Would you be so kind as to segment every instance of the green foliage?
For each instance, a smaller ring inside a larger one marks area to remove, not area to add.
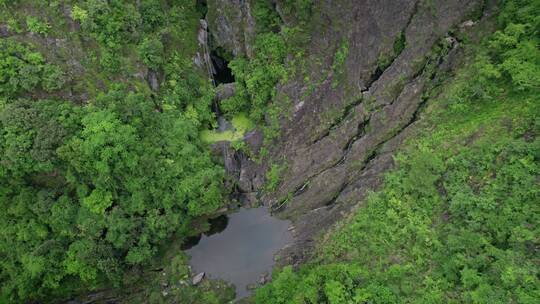
[[[332,88],[336,88],[338,83],[338,79],[341,74],[342,74],[344,67],[345,62],[347,58],[349,51],[349,45],[348,41],[344,40],[336,52],[332,66],[332,69],[335,75],[333,80],[332,83]]]
[[[160,1],[150,0],[141,1],[141,6],[140,11],[145,12],[141,15],[143,26],[144,31],[151,31],[164,25],[166,19],[166,15],[162,6],[161,5]]]
[[[280,119],[286,117],[290,104],[283,100],[276,100],[276,85],[281,82],[286,82],[293,69],[292,62],[286,63],[287,56],[291,54],[302,56],[299,50],[306,43],[300,26],[289,28],[281,25],[281,19],[271,3],[262,0],[255,2],[253,13],[257,21],[257,28],[258,34],[255,39],[253,52],[254,58],[248,58],[236,57],[229,64],[236,81],[236,95],[220,102],[220,108],[227,116],[231,117],[241,112],[249,113],[250,118],[257,123],[263,122],[263,132],[266,144],[279,135]],[[296,17],[301,19],[302,25],[306,21],[311,11],[311,1],[284,1],[282,8],[286,14],[296,14]]]
[[[487,52],[489,59],[489,64],[493,65],[491,68],[502,75],[501,81],[506,81],[510,80],[513,84],[514,90],[521,90],[536,91],[540,90],[540,50],[537,48],[540,43],[540,17],[538,17],[540,12],[540,3],[533,1],[507,1],[499,18],[502,29],[496,32],[489,40]]]
[[[332,67],[335,72],[336,72],[342,69],[348,55],[349,51],[349,45],[348,41],[344,40],[341,44],[334,57],[334,61]]]
[[[281,20],[277,12],[269,1],[263,0],[256,0],[253,9],[253,16],[255,17],[257,29],[259,32],[263,32],[274,31],[279,28]]]
[[[406,45],[406,39],[405,32],[401,32],[399,36],[394,42],[393,47],[393,51],[396,56],[400,54],[404,49]]]
[[[26,25],[28,29],[30,32],[42,35],[46,35],[48,32],[50,28],[50,26],[47,22],[39,20],[39,19],[33,16],[27,16],[26,19]]]
[[[82,1],[80,6],[76,5],[72,12],[72,16],[75,20],[79,21],[85,30],[89,31],[96,40],[105,47],[112,49],[118,49],[121,44],[132,39],[138,23],[140,23],[140,15],[133,4],[126,3],[120,0],[107,1],[97,0]]]
[[[286,165],[284,165],[272,164],[266,175],[266,184],[265,189],[268,191],[272,191],[276,189],[279,184],[281,180],[281,175],[286,168]]]
[[[146,37],[141,43],[138,48],[139,56],[146,65],[150,68],[156,70],[162,66],[164,57],[164,47],[162,42],[157,38],[150,38]]]
[[[257,291],[255,299],[256,303],[334,303],[359,303],[357,294],[360,290],[355,290],[366,276],[367,271],[361,267],[355,264],[331,264],[313,268],[307,268],[303,269],[298,273],[293,272],[290,266],[285,267],[280,271],[274,274],[274,279],[271,284],[264,286]]]
[[[200,131],[207,128],[215,119],[210,107],[214,93],[209,81],[192,66],[192,59],[197,49],[196,37],[199,18],[194,1],[187,3],[143,0],[136,3],[128,1],[81,0],[69,3],[13,1],[0,3],[10,32],[23,33],[25,20],[30,31],[43,35],[52,35],[66,45],[52,52],[45,46],[27,44],[29,40],[40,43],[39,37],[24,35],[0,39],[0,207],[5,210],[0,216],[0,222],[5,229],[0,229],[0,302],[54,302],[88,290],[129,286],[156,257],[165,241],[174,236],[179,245],[190,232],[192,220],[212,213],[223,205],[223,168],[215,164],[207,148],[199,139]],[[210,282],[201,288],[183,286],[175,295],[180,299],[193,302],[202,299],[217,303],[233,298],[230,287],[214,293]],[[159,90],[151,91],[146,81],[140,81],[140,61],[158,73]],[[175,284],[189,276],[185,259],[174,259],[175,271],[166,268]],[[165,301],[161,294],[160,283],[147,288],[158,301]],[[50,62],[69,63],[70,86],[65,86],[67,78],[61,67]],[[49,27],[36,13],[54,21],[54,33]],[[71,21],[64,13],[71,7]],[[79,97],[69,102],[57,99]],[[83,94],[72,89],[83,87]],[[146,294],[140,302],[147,301],[150,296]]]
[[[406,45],[406,37],[404,32],[402,32],[395,38],[392,50],[390,54],[381,54],[378,59],[377,63],[379,71],[384,71],[401,52],[402,52]]]
[[[71,13],[71,17],[75,20],[81,23],[83,23],[87,22],[88,18],[88,11],[84,9],[83,9],[77,5],[74,5],[72,8]]]
[[[252,119],[259,121],[264,118],[267,106],[275,94],[275,85],[280,81],[286,78],[287,73],[284,64],[284,60],[287,53],[287,47],[281,34],[270,33],[262,34],[257,38],[254,50],[255,56],[252,60],[248,61],[242,58],[235,59],[229,64],[232,70],[237,84],[237,91],[236,96],[222,102],[224,111],[231,114],[243,111],[249,112]]]
[[[42,87],[46,92],[51,92],[61,88],[65,81],[64,72],[57,66],[46,63],[44,57],[38,52],[33,51],[27,46],[10,39],[0,39],[0,96],[10,97]]]
[[[178,109],[184,112],[186,117],[190,119],[195,125],[200,126],[214,120],[214,114],[210,111],[210,107],[213,101],[214,91],[209,80],[194,72],[192,66],[192,61],[190,57],[183,57],[179,52],[174,52],[169,59],[164,67],[164,71],[167,81],[163,84],[163,88],[161,94],[161,102],[164,109]]]
[[[0,202],[7,211],[0,220],[13,228],[3,230],[0,245],[1,252],[6,257],[2,262],[3,293],[9,294],[13,298],[38,298],[60,292],[59,286],[80,281],[81,286],[94,287],[106,281],[120,283],[120,273],[130,265],[146,263],[155,253],[157,245],[174,233],[185,233],[191,218],[210,213],[221,206],[223,170],[213,164],[209,154],[198,145],[198,128],[178,111],[154,112],[145,96],[114,91],[98,98],[94,105],[79,109],[65,103],[16,101],[2,108],[0,129],[2,158],[0,170]],[[54,250],[40,250],[44,246],[53,246]],[[21,263],[29,266],[21,268],[16,266]]]

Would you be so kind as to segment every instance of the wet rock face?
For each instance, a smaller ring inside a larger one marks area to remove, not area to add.
[[[245,207],[255,207],[259,205],[259,191],[264,186],[265,172],[265,168],[264,164],[257,163],[252,160],[241,151],[236,151],[229,142],[218,142],[212,146],[213,152],[222,157],[226,174],[228,178],[226,187],[234,190],[233,196],[239,200]],[[262,139],[262,135],[256,131],[252,131],[245,136],[245,140],[252,151],[257,151],[260,147]]]
[[[302,262],[308,257],[314,238],[347,214],[360,203],[368,191],[376,188],[382,183],[382,173],[393,166],[392,155],[411,130],[425,101],[422,96],[435,70],[447,67],[457,53],[443,54],[435,60],[431,59],[435,44],[445,41],[450,49],[458,48],[456,41],[447,42],[447,33],[467,19],[471,13],[481,7],[481,1],[449,0],[430,5],[429,1],[393,0],[337,0],[333,1],[316,1],[317,26],[312,29],[308,57],[310,82],[305,82],[303,77],[289,82],[279,87],[277,97],[292,100],[292,120],[283,120],[282,136],[271,153],[275,159],[283,159],[287,166],[277,191],[262,198],[265,203],[279,208],[279,215],[294,220],[297,245],[287,248],[282,254],[284,263]],[[344,44],[348,50],[342,69],[333,68],[335,54]],[[315,81],[317,88],[307,97],[302,96]]]
[[[252,47],[255,34],[255,20],[251,13],[252,4],[250,0],[207,0],[208,9],[207,20],[208,20],[211,37],[211,43],[213,48],[221,48],[235,56],[243,56],[252,57],[253,53]]]

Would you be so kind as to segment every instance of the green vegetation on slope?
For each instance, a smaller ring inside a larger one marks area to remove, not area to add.
[[[255,302],[261,303],[538,303],[540,296],[540,229],[540,186],[539,182],[540,168],[540,80],[540,2],[513,0],[503,2],[499,22],[501,28],[483,43],[472,63],[458,73],[454,82],[443,89],[443,93],[428,107],[429,115],[417,138],[410,140],[396,158],[397,168],[386,175],[384,186],[378,192],[372,193],[352,217],[344,222],[322,242],[314,260],[296,271],[286,267],[275,273],[273,282],[257,291]]]
[[[222,133],[208,131],[216,122],[211,108],[214,92],[205,72],[192,65],[198,49],[197,35],[201,19],[206,12],[204,1],[116,0],[37,1],[21,0],[0,0],[0,156],[0,206],[5,212],[0,215],[0,264],[1,302],[52,301],[95,290],[119,290],[141,284],[134,277],[143,276],[148,283],[132,301],[167,301],[161,292],[163,283],[176,284],[190,276],[185,256],[178,250],[171,256],[164,243],[173,238],[177,244],[202,229],[198,223],[224,205],[223,168],[212,160],[207,143],[231,139],[237,149],[245,147],[239,139],[257,123],[270,124],[267,134],[277,134],[279,108],[272,103],[276,84],[285,78],[285,56],[291,49],[287,40],[292,31],[282,27],[282,22],[269,1],[257,1],[253,11],[257,21],[256,59],[236,58],[231,64],[238,82],[240,95],[222,105],[236,130]],[[219,303],[231,298],[230,289],[217,290],[208,284],[199,289],[188,286],[168,291],[174,298],[201,303]],[[310,15],[311,0],[283,1],[283,11],[302,24]],[[149,265],[165,268],[166,276],[153,275]],[[267,114],[271,122],[263,122]]]
[[[3,211],[0,215],[0,302],[54,301],[91,290],[123,286],[133,283],[142,269],[155,259],[165,241],[174,237],[179,243],[193,232],[192,222],[221,208],[224,203],[223,168],[213,161],[207,148],[200,140],[199,133],[213,123],[214,117],[210,107],[214,92],[207,78],[190,65],[197,49],[196,36],[200,16],[195,1],[102,1],[96,0],[63,2],[62,1],[0,1],[0,23],[10,34],[0,40],[0,206]],[[183,290],[184,299],[196,298],[220,300],[220,296],[211,292],[203,293],[186,286]],[[170,280],[180,277],[176,272],[186,271],[186,257],[174,259],[176,271],[170,271]],[[160,88],[150,88],[144,75],[155,74]]]

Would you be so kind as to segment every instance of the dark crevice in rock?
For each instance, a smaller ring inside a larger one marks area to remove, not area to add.
[[[379,66],[377,66],[375,70],[371,75],[369,79],[367,87],[363,90],[360,92],[364,93],[368,91],[373,83],[375,83],[382,75],[387,68],[390,67],[395,59],[394,57],[387,67],[383,68]]]
[[[222,57],[215,51],[211,51],[210,54],[211,60],[214,70],[213,76],[217,85],[231,83],[235,82],[235,79],[233,75],[231,70],[228,65],[230,63],[226,59]]]
[[[330,135],[331,130],[336,128],[348,117],[352,110],[357,106],[364,100],[360,97],[354,102],[347,105],[344,110],[342,115],[336,119],[332,123],[327,129],[326,131],[311,142],[312,146],[326,137]],[[384,72],[390,68],[401,54],[405,48],[401,48],[398,52],[393,55],[389,62],[385,67],[377,66],[374,72],[370,76],[365,88],[360,91],[361,95],[360,96],[370,91],[370,90],[374,83],[376,83],[384,73]],[[410,25],[414,17],[418,12],[419,2],[421,1],[416,1],[412,12],[406,24],[402,30],[400,36],[404,36],[407,29]],[[413,79],[417,77],[415,74],[412,78]],[[424,69],[422,67],[421,71]]]
[[[341,159],[336,163],[336,165],[340,165],[340,164],[344,163],[354,143],[355,142],[366,134],[366,130],[369,124],[371,117],[371,116],[365,120],[360,123],[358,125],[356,134],[352,137],[351,137],[347,143],[347,144],[343,150]]]
[[[196,9],[200,14],[203,20],[206,16],[208,11],[208,7],[207,2],[206,0],[197,0],[196,3]]]
[[[417,0],[414,5],[412,12],[403,30],[402,29],[402,33],[405,33],[406,29],[410,26],[413,20],[415,15],[418,13],[419,9],[419,5],[421,1],[419,0]]]
[[[297,196],[303,193],[308,189],[309,185],[309,181],[306,181],[304,184],[297,189],[295,191],[293,195],[293,196]]]
[[[370,77],[366,88],[361,93],[365,93],[369,91],[375,82],[377,82],[384,73],[387,70],[393,65],[396,60],[401,54],[405,48],[404,46],[398,50],[394,49],[395,52],[390,59],[388,63],[384,66],[377,66],[376,70],[372,73]],[[406,32],[408,28],[411,24],[413,20],[415,15],[418,13],[420,1],[416,1],[412,11],[407,22],[401,31],[398,40],[402,37],[406,40]]]
[[[346,120],[349,115],[350,115],[352,110],[362,102],[362,98],[360,98],[355,101],[347,105],[341,115],[333,121],[331,125],[327,128],[326,132],[322,134],[319,137],[312,141],[311,145],[315,144],[320,141],[326,137],[330,135],[330,132],[338,127],[342,122]]]
[[[341,194],[346,188],[348,185],[348,183],[344,183],[340,188],[334,195],[327,203],[323,206],[329,209],[330,209],[334,206],[335,206],[337,200]]]
[[[398,131],[396,133],[393,137],[397,136],[398,135],[404,130],[410,126],[418,120],[420,114],[425,107],[427,103],[428,99],[429,98],[425,96],[421,96],[421,101],[411,116],[411,119]]]

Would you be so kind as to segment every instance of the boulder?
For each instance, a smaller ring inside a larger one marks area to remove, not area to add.
[[[260,275],[258,283],[261,285],[263,285],[269,282],[270,280],[270,274],[267,272],[264,273]]]
[[[216,100],[219,101],[229,98],[235,95],[236,89],[236,84],[234,83],[228,83],[224,84],[221,84],[216,87]]]
[[[193,285],[197,285],[203,280],[205,276],[205,272],[201,272],[199,273],[192,278],[192,283]]]

